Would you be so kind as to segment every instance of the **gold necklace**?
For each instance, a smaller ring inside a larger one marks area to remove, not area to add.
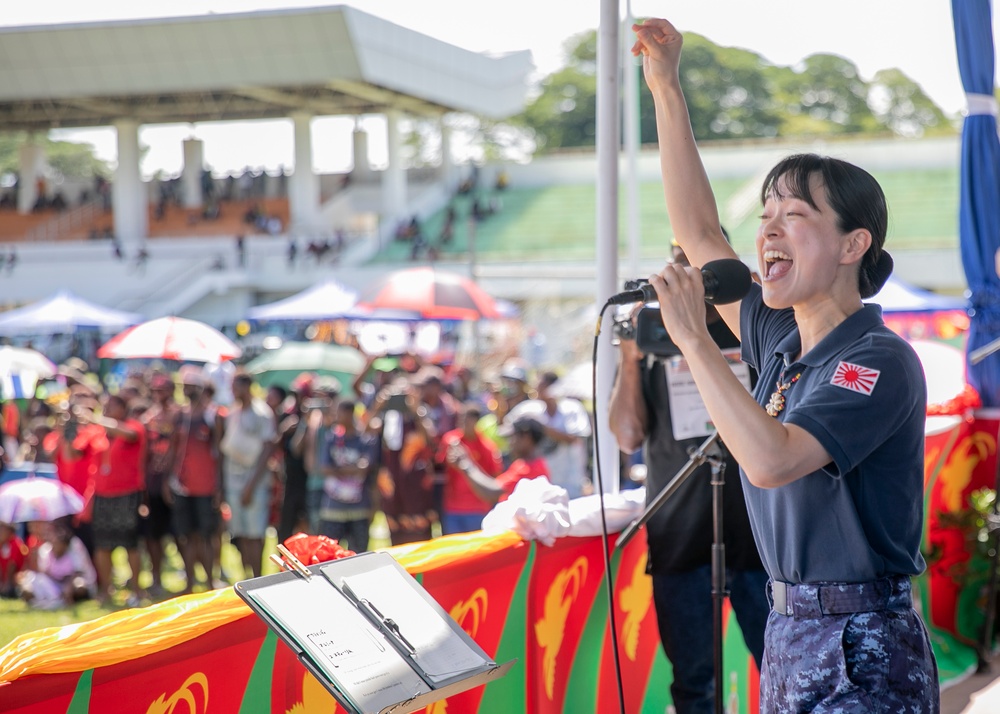
[[[786,399],[783,393],[789,389],[801,377],[801,372],[799,372],[787,382],[782,383],[780,379],[776,382],[776,388],[770,397],[769,403],[765,407],[769,416],[776,417],[785,407]]]

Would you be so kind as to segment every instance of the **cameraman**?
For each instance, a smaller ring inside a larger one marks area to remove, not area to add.
[[[662,647],[673,668],[671,695],[677,714],[709,713],[714,711],[714,678],[711,555],[713,532],[711,466],[703,463],[646,523],[649,555],[646,571],[652,575],[654,603]],[[630,454],[642,448],[647,469],[646,498],[649,504],[688,461],[690,449],[696,449],[704,438],[675,439],[670,407],[671,393],[665,360],[641,352],[627,329],[621,336],[619,366],[609,406],[609,424],[621,450]],[[763,636],[769,609],[765,589],[768,580],[755,546],[748,519],[737,464],[726,455],[723,516],[726,557],[726,587],[747,646],[760,669],[763,652]],[[672,261],[687,264],[683,253],[675,246]],[[721,319],[713,307],[708,306],[708,323]]]
[[[420,395],[408,379],[401,377],[378,392],[370,410],[367,428],[380,433],[382,470],[377,478],[382,498],[382,510],[386,517],[392,545],[431,540],[432,526],[439,518],[435,507],[433,489],[435,480],[434,447],[436,431],[428,409],[421,402]]]

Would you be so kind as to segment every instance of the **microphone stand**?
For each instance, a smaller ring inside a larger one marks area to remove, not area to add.
[[[711,562],[711,591],[713,602],[713,655],[715,690],[715,714],[723,714],[723,624],[722,619],[724,600],[729,594],[726,588],[726,572],[723,521],[723,489],[725,482],[725,449],[715,431],[691,452],[687,462],[648,505],[641,516],[626,527],[619,535],[614,548],[621,550],[698,468],[705,463],[710,464],[712,476],[713,540]]]
[[[716,454],[707,458],[712,470],[713,540],[711,561],[713,610],[713,643],[715,686],[715,714],[723,714],[723,610],[724,602],[729,593],[726,587],[726,566],[723,521],[723,491],[726,467],[724,449],[720,443]]]
[[[649,503],[640,517],[634,521],[621,531],[615,545],[615,549],[622,550],[635,535],[641,527],[645,525],[696,469],[708,460],[708,453],[718,439],[718,433],[714,432],[691,453],[687,462],[664,487],[654,500]]]

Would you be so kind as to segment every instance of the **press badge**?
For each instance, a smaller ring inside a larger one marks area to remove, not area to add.
[[[715,429],[693,379],[684,356],[674,356],[663,362],[668,390],[673,436],[678,441],[688,439],[705,437]],[[721,351],[734,374],[747,391],[751,392],[750,370],[749,365],[741,361],[739,348]]]

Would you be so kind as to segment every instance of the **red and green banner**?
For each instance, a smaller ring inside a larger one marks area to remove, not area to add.
[[[997,447],[1000,430],[1000,413],[991,410],[978,414],[974,420],[957,417],[937,417],[936,427],[928,430],[925,443],[925,527],[924,552],[928,567],[923,577],[918,580],[924,619],[928,626],[943,681],[974,670],[978,662],[975,648],[982,637],[989,566],[989,561],[980,549],[979,534],[970,498],[975,491],[995,488],[997,477]]]
[[[110,614],[92,622],[29,633],[0,649],[0,714],[101,714],[122,711],[150,714],[303,714],[338,711],[331,695],[309,674],[291,650],[264,626],[231,589],[177,598],[151,607]],[[401,547],[389,551],[497,662],[518,661],[504,678],[427,707],[426,714],[603,714],[619,710],[609,613],[604,546],[601,537],[561,538],[551,547],[523,541],[513,533],[490,535],[475,532]],[[928,573],[915,582],[944,680],[954,679],[974,666],[987,564],[971,543],[969,530],[957,525],[973,490],[994,485],[1000,417],[976,420],[946,419],[928,432],[925,459]],[[638,536],[622,551],[610,552],[618,649],[627,714],[659,714],[669,706],[670,669],[659,645],[644,538]],[[758,674],[727,603],[724,612],[724,684],[727,712],[757,713]]]

